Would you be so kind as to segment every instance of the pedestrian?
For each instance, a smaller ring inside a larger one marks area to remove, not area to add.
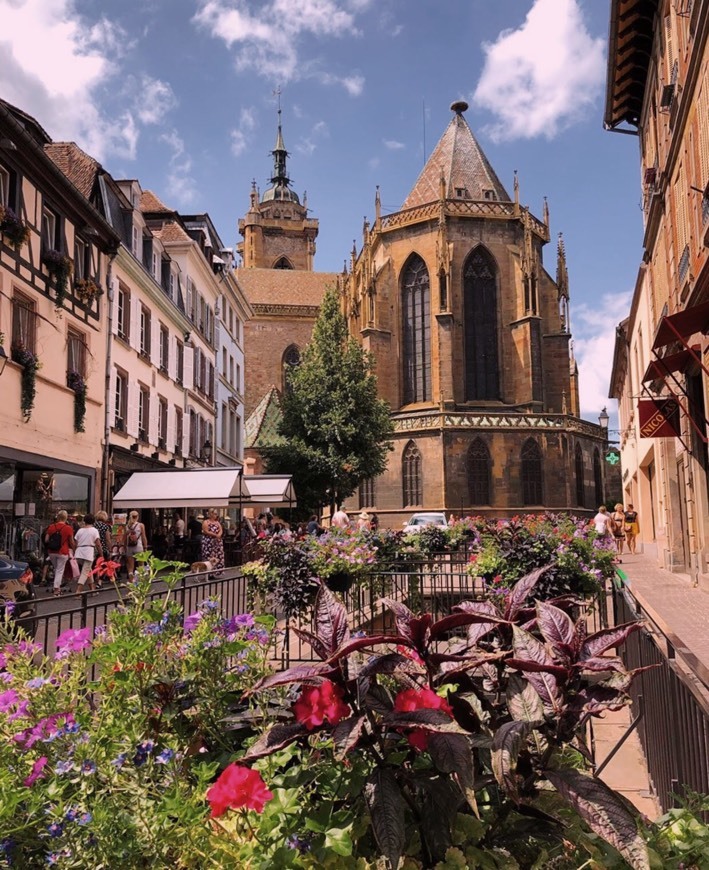
[[[96,557],[104,555],[104,551],[101,544],[99,531],[94,524],[94,516],[88,512],[83,519],[84,524],[75,534],[76,549],[74,554],[80,569],[80,573],[75,594],[82,595],[88,578],[89,590],[94,592],[94,582],[92,572],[93,564]]]
[[[306,526],[306,534],[318,536],[321,532],[321,528],[316,514],[312,514]]]
[[[379,519],[377,513],[372,513],[370,521],[370,527],[373,532],[377,532],[379,528]]]
[[[358,531],[367,531],[371,529],[370,523],[371,519],[369,514],[365,511],[362,511],[358,516],[356,525]]]
[[[136,554],[141,553],[147,550],[147,539],[144,524],[139,521],[139,516],[138,511],[134,510],[130,512],[126,529],[126,563],[129,582],[136,579],[136,562],[135,558]]]
[[[173,559],[182,560],[184,546],[186,538],[185,533],[185,522],[179,512],[175,511],[173,518],[172,528],[173,540]]]
[[[597,513],[593,518],[592,523],[599,538],[611,538],[611,519],[608,513],[605,505],[601,505],[598,509]]]
[[[332,526],[344,530],[350,528],[350,520],[348,514],[340,507],[333,515],[331,521]]]
[[[113,545],[111,533],[111,527],[108,520],[108,513],[102,510],[96,513],[95,526],[98,531],[104,559],[110,559]],[[96,580],[96,584],[99,589],[102,585],[103,579],[101,575],[97,575]]]
[[[224,558],[223,535],[223,529],[216,510],[211,508],[202,524],[201,558],[203,562],[209,562],[213,569],[223,569],[225,564]]]
[[[202,532],[202,522],[194,514],[190,514],[187,524],[187,538],[185,550],[185,561],[189,564],[200,560],[201,556]]]
[[[636,541],[639,531],[638,513],[634,508],[632,503],[629,503],[624,514],[624,528],[629,554],[636,555]]]
[[[615,505],[614,511],[611,515],[612,525],[612,531],[619,558],[623,553],[623,547],[625,540],[625,514],[623,509],[623,505],[619,503]]]
[[[55,522],[48,527],[45,536],[45,542],[51,563],[54,570],[54,580],[53,593],[55,597],[60,596],[63,576],[71,552],[75,551],[76,545],[71,525],[67,522],[68,516],[67,511],[59,510]]]

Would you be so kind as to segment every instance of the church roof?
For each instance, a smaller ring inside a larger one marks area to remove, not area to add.
[[[86,153],[75,142],[54,142],[44,145],[44,151],[54,163],[72,183],[86,199],[90,199],[92,194],[97,175],[101,169],[100,164]]]
[[[451,108],[455,113],[443,135],[429,158],[416,183],[402,206],[403,210],[434,202],[440,199],[440,183],[443,176],[447,198],[463,198],[479,202],[490,197],[485,195],[485,190],[493,190],[497,200],[509,202],[510,198],[470,129],[462,114],[468,107],[463,101],[452,104]],[[456,190],[466,191],[462,197]]]
[[[263,397],[252,413],[245,422],[245,448],[260,448],[274,445],[282,442],[282,438],[278,433],[278,426],[282,417],[278,390],[274,385],[269,390]]]
[[[250,304],[319,306],[328,287],[337,285],[339,273],[315,272],[302,270],[251,268],[237,268],[235,275],[236,279]]]

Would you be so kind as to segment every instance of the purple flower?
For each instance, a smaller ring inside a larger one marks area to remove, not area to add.
[[[5,672],[1,672],[3,673],[0,673],[0,681],[7,683],[9,683],[13,681],[13,675],[9,673]]]
[[[51,681],[41,677],[36,677],[26,682],[25,686],[29,689],[36,689],[40,688]]]
[[[55,766],[55,770],[56,774],[61,775],[72,772],[75,768],[75,763],[71,760],[57,762]]]
[[[155,758],[155,764],[167,764],[174,756],[174,751],[168,748],[166,748],[159,753]]]
[[[215,600],[211,599],[206,599],[199,604],[199,609],[206,612],[217,610],[219,606],[219,602]]]
[[[78,824],[82,826],[89,824],[92,820],[92,814],[89,812],[84,812],[78,819]]]
[[[94,630],[94,634],[95,638],[101,638],[106,636],[107,632],[107,627],[104,623],[103,625],[96,626]]]
[[[54,658],[63,658],[74,652],[80,652],[90,646],[92,642],[91,637],[92,631],[89,627],[81,629],[68,629],[61,633],[56,640],[56,646],[59,651]]]
[[[162,633],[164,625],[160,623],[148,623],[142,628],[142,633],[146,635],[156,635]]]
[[[20,701],[16,708],[15,712],[8,716],[8,721],[14,721],[20,718],[24,718],[28,715],[29,705],[29,700],[24,700]]]
[[[118,771],[123,767],[127,760],[127,753],[121,753],[118,757],[111,761],[111,763]]]
[[[185,618],[184,623],[183,629],[185,634],[191,633],[197,626],[201,620],[203,615],[201,612],[196,612],[191,614]]]
[[[82,762],[81,767],[81,773],[84,775],[91,775],[96,772],[97,767],[95,762],[87,759]]]
[[[19,703],[19,696],[15,690],[11,689],[0,694],[0,712],[8,712]]]
[[[250,614],[239,614],[233,617],[233,621],[234,625],[244,628],[251,628],[255,623],[254,617]]]
[[[67,811],[65,815],[65,819],[70,822],[75,821],[78,816],[79,811],[77,807],[70,807]]]
[[[43,771],[48,762],[47,757],[42,756],[34,762],[31,772],[25,779],[23,782],[26,787],[31,787],[38,779],[43,778],[45,775]]]
[[[63,832],[63,826],[60,822],[55,822],[50,824],[47,829],[50,837],[55,838],[60,836]]]

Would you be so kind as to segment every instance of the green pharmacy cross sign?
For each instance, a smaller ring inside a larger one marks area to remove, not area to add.
[[[606,462],[613,466],[617,465],[620,461],[620,456],[618,450],[610,450],[606,453],[605,458]]]

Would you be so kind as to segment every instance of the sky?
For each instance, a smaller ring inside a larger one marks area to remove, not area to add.
[[[252,179],[263,192],[271,174],[279,98],[291,183],[320,223],[315,269],[339,272],[355,243],[360,247],[363,218],[373,219],[376,185],[380,187],[383,213],[398,211],[451,118],[450,103],[461,98],[471,105],[465,117],[506,189],[512,193],[514,172],[518,170],[521,202],[541,217],[545,195],[550,208],[552,241],[545,250],[545,267],[555,275],[557,233],[563,232],[569,270],[574,351],[580,367],[581,415],[595,422],[603,405],[615,416],[615,402],[607,398],[616,326],[627,314],[641,256],[640,164],[637,138],[607,132],[602,129],[610,0],[139,0],[0,0],[0,96],[35,117],[55,141],[74,140],[117,178],[136,178],[168,205],[184,213],[209,212],[225,246],[236,246],[238,220],[247,212]]]

